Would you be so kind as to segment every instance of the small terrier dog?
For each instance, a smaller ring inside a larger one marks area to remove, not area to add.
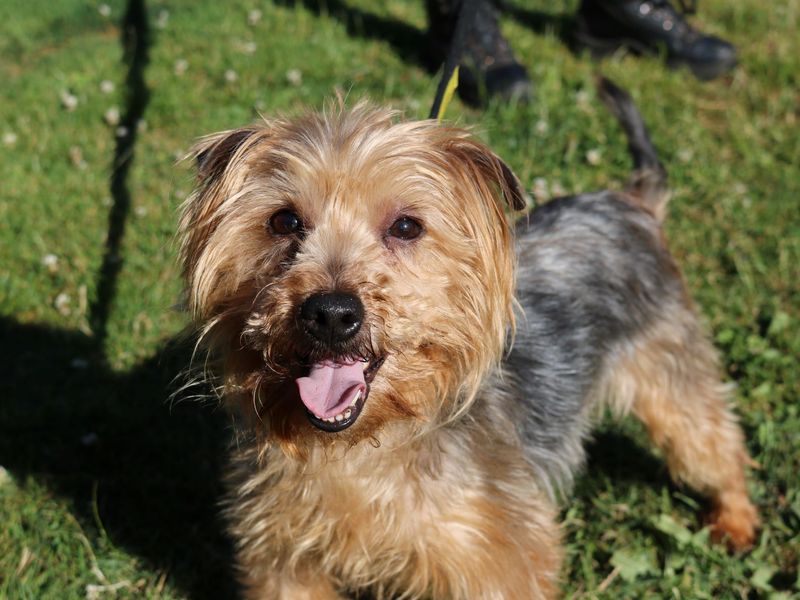
[[[394,112],[363,104],[217,134],[204,139],[196,149],[200,185],[182,210],[182,258],[190,307],[203,344],[219,359],[222,396],[239,417],[241,434],[233,457],[226,508],[246,598],[327,600],[365,591],[375,598],[488,599],[556,598],[562,555],[555,497],[566,491],[584,460],[583,443],[600,408],[637,416],[665,455],[672,476],[712,500],[711,532],[737,550],[751,545],[759,519],[746,491],[745,469],[750,460],[720,376],[717,356],[701,325],[661,229],[667,199],[666,176],[630,96],[606,80],[600,93],[625,128],[636,169],[625,192],[598,192],[554,199],[514,225],[506,214],[525,208],[524,193],[514,173],[491,151],[462,130],[427,121],[398,122]]]

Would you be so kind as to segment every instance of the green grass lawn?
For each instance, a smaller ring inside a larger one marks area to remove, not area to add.
[[[131,11],[123,0],[2,1],[0,11],[0,365],[0,598],[223,598],[232,596],[231,551],[216,514],[229,427],[228,417],[212,403],[167,401],[190,354],[180,336],[186,317],[174,308],[181,293],[174,237],[177,207],[192,188],[191,166],[174,164],[198,136],[302,105],[318,107],[337,90],[401,107],[410,118],[425,117],[437,82],[420,57],[425,19],[420,0],[342,0],[266,3],[255,0],[138,0],[145,11]],[[750,487],[765,520],[759,543],[749,555],[732,557],[709,543],[702,524],[703,500],[671,484],[665,467],[636,423],[602,424],[590,447],[591,459],[563,513],[568,551],[563,576],[565,595],[576,598],[800,598],[800,364],[800,42],[800,0],[705,0],[695,21],[738,44],[742,64],[729,79],[703,85],[652,60],[620,55],[599,65],[571,53],[564,42],[575,1],[514,0],[519,9],[502,24],[537,85],[537,100],[524,108],[493,106],[481,113],[454,101],[447,118],[474,126],[542,200],[549,194],[622,185],[630,166],[621,132],[594,96],[593,77],[600,70],[633,92],[668,168],[675,193],[666,230],[722,355],[728,379],[737,384],[736,401],[750,450],[760,465]]]

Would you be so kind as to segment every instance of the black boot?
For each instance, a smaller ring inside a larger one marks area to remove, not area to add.
[[[508,101],[528,101],[533,95],[533,86],[524,67],[516,60],[509,44],[499,30],[497,10],[491,0],[479,0],[473,4],[476,8],[470,24],[460,62],[458,93],[464,101],[475,106],[484,105],[489,98],[495,97]],[[429,19],[429,56],[433,69],[441,66],[452,42],[455,25],[461,4],[460,0],[425,0]]]
[[[736,50],[730,43],[713,36],[705,35],[688,25],[683,13],[679,12],[666,0],[583,0],[576,17],[575,41],[578,48],[588,48],[595,57],[613,52],[622,46],[643,54],[656,54],[665,51],[669,67],[688,66],[697,79],[710,80],[733,69],[737,63]]]

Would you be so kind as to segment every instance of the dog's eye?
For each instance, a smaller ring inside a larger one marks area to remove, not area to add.
[[[271,232],[277,235],[292,235],[302,232],[303,228],[303,223],[299,216],[291,210],[281,210],[273,215],[269,221],[269,228]]]
[[[423,228],[421,224],[415,220],[409,217],[401,217],[394,222],[388,230],[388,234],[389,236],[403,240],[411,240],[420,236],[423,232]]]

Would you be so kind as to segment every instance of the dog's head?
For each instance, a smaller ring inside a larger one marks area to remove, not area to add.
[[[190,308],[207,345],[221,357],[226,398],[234,400],[253,426],[291,451],[306,444],[342,440],[350,444],[372,436],[387,423],[405,420],[434,425],[466,408],[487,372],[500,359],[513,316],[513,247],[505,208],[522,209],[524,196],[514,175],[498,157],[463,131],[424,121],[397,123],[393,112],[362,105],[313,114],[294,120],[279,120],[206,138],[196,149],[200,185],[184,207],[181,225],[182,255]]]

